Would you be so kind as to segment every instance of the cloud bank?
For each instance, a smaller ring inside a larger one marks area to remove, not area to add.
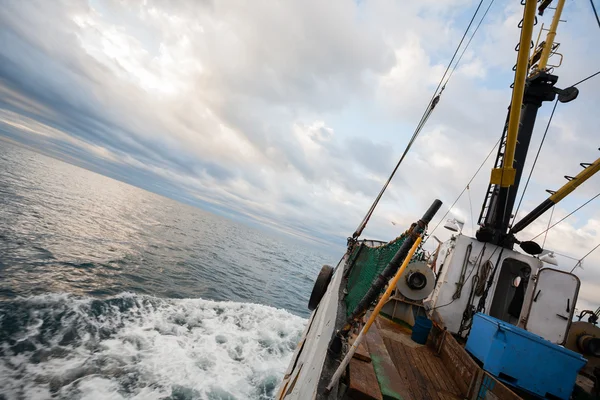
[[[307,238],[339,244],[356,228],[408,141],[476,5],[466,0],[403,2],[278,2],[260,1],[227,3],[208,1],[69,1],[58,2],[34,1],[5,3],[0,11],[0,135],[62,159],[133,184],[238,219]],[[517,2],[497,2],[493,7],[450,82],[439,104],[375,214],[364,235],[389,240],[422,213],[435,197],[450,205],[500,136],[508,105],[521,8]],[[564,184],[564,176],[579,173],[579,163],[597,159],[600,78],[583,84],[577,101],[559,107],[519,214],[525,214],[546,197],[545,189],[554,189]],[[600,59],[592,38],[600,34],[587,4],[569,2],[557,39],[565,62],[556,70],[562,88],[599,69]],[[600,213],[596,201],[549,232],[545,247],[578,258],[599,242]],[[466,221],[465,232],[471,234],[485,193],[491,159],[453,210]],[[600,252],[586,259],[581,297],[593,307],[600,299],[596,284],[600,275]],[[600,191],[600,179],[596,176],[555,209],[554,221]],[[528,173],[548,118],[548,105],[540,112],[526,169]],[[520,235],[525,240],[546,228],[548,214]],[[570,269],[574,261],[560,258],[561,267]]]

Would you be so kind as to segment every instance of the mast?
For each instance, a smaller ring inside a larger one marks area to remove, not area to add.
[[[558,93],[560,102],[568,102],[577,97],[576,90],[561,90],[555,87],[558,77],[550,73],[554,66],[548,66],[548,59],[556,50],[558,46],[554,41],[565,0],[559,0],[545,41],[540,44],[530,59],[529,54],[535,15],[536,0],[526,0],[523,19],[521,25],[521,32],[512,98],[507,120],[498,152],[495,167],[492,171],[490,181],[478,223],[480,227],[476,234],[478,240],[512,248],[514,241],[509,233],[510,222],[538,111],[544,102],[553,101]],[[541,14],[550,3],[545,1],[539,10]],[[536,65],[529,65],[537,61]]]

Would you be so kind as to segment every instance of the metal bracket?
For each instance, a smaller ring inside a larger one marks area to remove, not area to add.
[[[558,100],[562,103],[567,103],[571,101],[576,99],[578,97],[579,91],[576,87],[569,87],[565,89],[561,89],[554,87],[552,87],[552,91],[553,91],[558,94]]]

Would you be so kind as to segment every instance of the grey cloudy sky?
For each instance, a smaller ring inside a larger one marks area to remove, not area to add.
[[[135,0],[4,1],[0,14],[0,134],[55,156],[142,187],[240,219],[298,235],[341,244],[356,227],[402,151],[477,4],[468,0],[388,1],[239,1],[235,2]],[[521,8],[518,2],[496,0],[429,122],[365,232],[368,237],[392,239],[437,197],[449,206],[500,136],[510,95]],[[545,189],[556,189],[564,183],[563,176],[579,173],[579,163],[597,159],[600,81],[599,77],[582,85],[579,100],[559,106],[520,212],[525,214],[546,197]],[[565,61],[558,70],[561,88],[600,69],[599,31],[588,3],[568,0],[558,38]],[[598,201],[593,203],[549,232],[546,247],[577,258],[600,242]],[[489,162],[457,205],[454,213],[465,220],[465,233],[472,233],[472,214],[477,218],[491,167]],[[600,299],[600,251],[589,257],[580,275],[585,282],[581,296],[595,306]],[[600,191],[600,177],[593,178],[554,211],[555,221]],[[551,106],[546,105],[540,115],[531,148],[539,145]],[[522,240],[539,233],[547,224],[548,214],[520,235]],[[561,258],[561,268],[570,268],[574,262]],[[549,25],[551,12],[539,20]]]

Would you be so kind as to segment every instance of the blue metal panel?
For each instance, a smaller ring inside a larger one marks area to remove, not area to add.
[[[506,383],[525,390],[542,398],[551,395],[561,399],[568,399],[573,390],[578,372],[588,361],[579,354],[552,343],[534,334],[485,314],[478,313],[474,317],[472,328],[465,349],[483,364],[484,369]]]

